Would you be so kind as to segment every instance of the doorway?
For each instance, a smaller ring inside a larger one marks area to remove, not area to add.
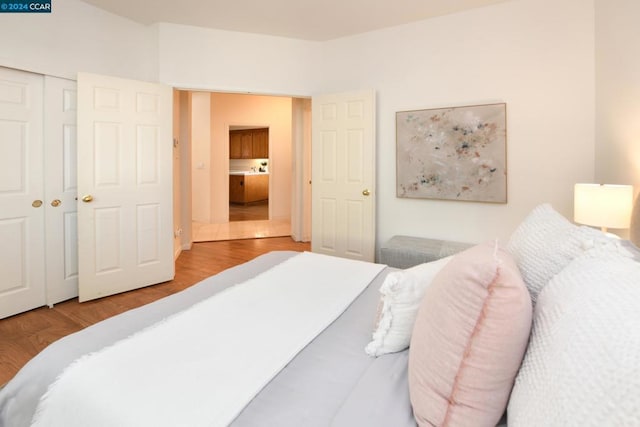
[[[302,209],[294,204],[302,203],[295,193],[300,185],[296,181],[301,181],[295,170],[296,141],[297,129],[300,125],[295,123],[294,114],[298,100],[290,97],[204,92],[189,92],[192,99],[189,126],[191,130],[191,185],[192,213],[191,234],[194,242],[284,236],[293,236],[294,240],[305,241],[294,229],[296,224],[306,222],[294,218]],[[233,173],[238,171],[268,176],[267,196],[261,200],[250,200],[245,203],[230,203]],[[235,159],[236,165],[231,165],[231,132],[261,130],[268,131],[268,146],[266,154],[246,155],[247,159]],[[264,168],[266,172],[259,172]]]
[[[262,221],[269,220],[269,128],[257,126],[230,126],[229,133],[229,222],[248,221]]]

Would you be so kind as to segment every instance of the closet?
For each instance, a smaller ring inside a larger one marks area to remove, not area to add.
[[[78,283],[76,175],[76,82],[68,80],[0,67],[0,242],[0,319],[44,305],[51,305],[78,295]]]
[[[78,82],[0,67],[0,240],[0,318],[79,296],[81,302],[170,280],[174,277],[173,250],[173,193],[172,88],[165,85],[79,72]]]

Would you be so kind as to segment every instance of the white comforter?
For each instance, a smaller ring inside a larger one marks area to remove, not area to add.
[[[248,281],[228,289],[164,321],[96,353],[83,357],[67,368],[42,399],[34,419],[34,426],[170,426],[227,425],[260,390],[275,375],[309,342],[340,315],[385,266],[307,253],[295,256]]]

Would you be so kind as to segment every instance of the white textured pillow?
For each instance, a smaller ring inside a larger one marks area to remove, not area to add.
[[[427,288],[437,273],[448,263],[452,255],[432,262],[426,263],[401,271],[392,272],[388,274],[380,289],[382,295],[380,303],[381,307],[376,327],[373,333],[373,339],[365,348],[365,352],[372,356],[376,356],[401,351],[408,348],[416,316],[422,299]]]
[[[572,262],[548,284],[540,294],[535,308],[533,328],[528,349],[514,386],[508,407],[508,425],[517,427],[540,426],[603,426],[640,425],[640,281],[640,264],[613,252],[590,251]]]
[[[533,301],[535,303],[540,292],[553,276],[557,274],[574,259],[585,251],[595,246],[612,245],[612,240],[598,230],[583,226],[574,225],[556,211],[548,204],[544,204],[535,208],[518,227],[512,235],[507,245],[507,250],[514,256]]]

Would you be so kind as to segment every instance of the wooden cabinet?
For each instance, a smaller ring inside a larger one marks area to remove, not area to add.
[[[269,158],[269,137],[268,128],[258,129],[254,130],[252,137],[252,158]]]
[[[232,203],[245,203],[244,201],[245,197],[244,192],[244,175],[229,175],[229,201]]]
[[[242,159],[265,158],[269,158],[269,133],[268,128],[263,128],[259,129],[235,130],[229,132],[229,153],[231,159]]]
[[[232,203],[239,203],[244,204],[266,200],[269,198],[269,174],[251,174],[249,175],[229,175],[229,201]]]
[[[243,132],[241,135],[241,158],[246,159],[254,158],[253,153],[253,147],[252,143],[253,137],[253,132]]]
[[[242,134],[237,131],[229,131],[229,155],[231,159],[238,159],[242,158]]]
[[[246,203],[248,203],[266,200],[269,198],[269,175],[265,174],[258,175],[245,175],[245,189]]]

